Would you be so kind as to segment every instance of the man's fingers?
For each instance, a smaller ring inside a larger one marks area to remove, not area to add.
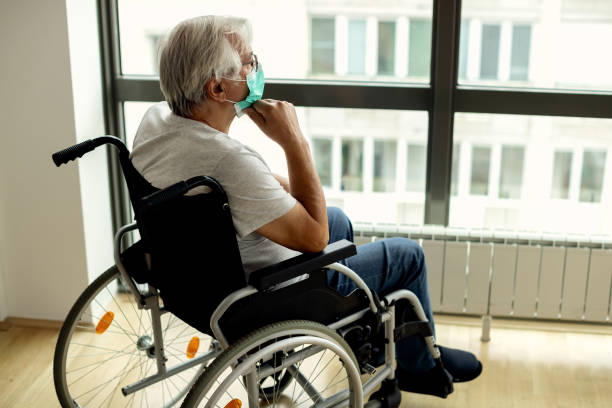
[[[265,121],[264,117],[257,111],[252,107],[251,107],[243,109],[245,110],[242,111],[247,114],[251,120],[257,124],[257,125],[261,125],[266,122]]]

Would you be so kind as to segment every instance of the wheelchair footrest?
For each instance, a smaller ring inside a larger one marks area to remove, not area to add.
[[[381,384],[380,389],[371,395],[369,401],[375,400],[379,402],[382,408],[396,408],[400,406],[401,400],[401,393],[399,389],[398,384],[396,379],[391,380],[385,379]]]
[[[416,321],[412,322],[407,322],[395,328],[394,333],[394,340],[398,341],[406,337],[414,335],[420,335],[424,337],[432,336],[433,332],[430,325],[428,321]]]

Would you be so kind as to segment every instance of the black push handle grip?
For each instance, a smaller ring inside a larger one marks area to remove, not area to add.
[[[52,159],[57,167],[68,162],[69,161],[74,160],[95,149],[98,145],[92,140],[85,141],[52,154]]]

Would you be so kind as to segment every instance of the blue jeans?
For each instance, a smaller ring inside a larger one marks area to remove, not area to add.
[[[431,311],[424,254],[421,247],[415,242],[406,238],[388,238],[359,246],[355,255],[340,262],[357,273],[364,281],[370,289],[383,296],[399,289],[407,289],[413,292],[419,299],[428,319],[433,327],[433,317]],[[409,372],[424,372],[434,367],[434,362],[422,337],[418,336],[408,336],[396,343],[396,353],[398,366]],[[343,239],[353,242],[353,230],[351,222],[341,209],[329,206],[327,210],[330,235],[330,243]],[[328,274],[328,284],[345,296],[357,288],[354,282],[344,275],[330,270]]]

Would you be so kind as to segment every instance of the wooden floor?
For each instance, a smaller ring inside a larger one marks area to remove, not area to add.
[[[490,343],[480,342],[480,328],[475,320],[452,321],[447,318],[439,318],[437,326],[438,342],[443,345],[467,349],[479,356],[484,366],[483,374],[474,382],[463,384],[456,384],[454,393],[446,400],[413,394],[403,394],[403,407],[569,407],[612,408],[612,333],[609,327],[601,330],[606,334],[568,332],[564,326],[553,323],[526,323],[527,328],[516,329],[494,320]],[[52,360],[58,330],[13,327],[7,331],[0,331],[0,408],[59,407],[53,387]],[[511,323],[513,327],[521,324]]]

